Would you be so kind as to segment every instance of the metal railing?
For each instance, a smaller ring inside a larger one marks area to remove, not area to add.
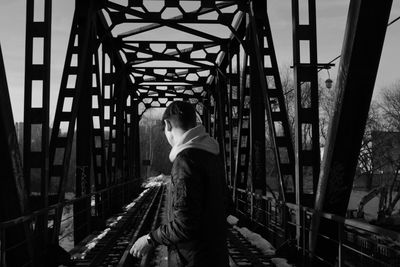
[[[319,244],[324,244],[314,251],[310,249],[309,241],[312,233],[311,224],[312,219],[316,214],[313,209],[289,203],[283,203],[270,197],[263,196],[259,197],[249,191],[237,188],[236,211],[241,218],[248,218],[252,228],[268,240],[278,248],[289,241],[294,244],[296,253],[291,260],[299,266],[400,266],[400,233],[358,220],[348,219],[330,213],[320,213],[321,223],[325,227],[325,231],[319,231],[318,236]],[[296,212],[300,213],[300,222],[296,221]],[[338,249],[335,253],[326,250],[329,248]]]
[[[9,266],[42,266],[43,256],[47,255],[47,250],[52,232],[52,228],[54,221],[54,215],[58,209],[63,209],[63,216],[61,220],[61,224],[68,224],[69,228],[60,233],[58,240],[60,245],[67,251],[75,245],[74,238],[75,232],[85,228],[88,236],[96,227],[94,218],[104,223],[107,218],[116,213],[122,210],[123,206],[133,199],[138,193],[140,189],[139,181],[135,179],[113,185],[89,194],[51,205],[46,208],[31,212],[30,214],[6,221],[0,222],[0,266],[4,267]],[[8,233],[18,227],[23,227],[28,228],[28,233],[24,239],[16,242],[13,236]],[[23,260],[17,258],[21,248],[28,245],[34,248],[34,257],[27,257]],[[83,221],[76,225],[75,217],[86,213],[88,216],[88,220]],[[47,229],[40,227],[40,219],[48,217]],[[52,256],[57,256],[62,258],[62,255],[49,255]],[[74,211],[78,205],[79,209]],[[68,238],[68,242],[64,241]]]

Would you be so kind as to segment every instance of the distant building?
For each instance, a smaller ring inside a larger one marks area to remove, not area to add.
[[[374,131],[371,134],[371,140],[370,149],[366,158],[369,160],[369,172],[362,173],[355,181],[353,187],[356,189],[367,190],[384,185],[389,185],[396,175],[400,176],[400,132]],[[395,187],[400,185],[397,181]]]
[[[372,131],[372,148],[373,162],[372,160],[373,168],[377,174],[392,174],[400,170],[400,132],[394,132]]]

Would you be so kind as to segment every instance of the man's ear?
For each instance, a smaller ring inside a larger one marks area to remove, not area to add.
[[[172,130],[172,126],[170,121],[168,120],[164,120],[164,123],[167,131],[171,131]]]

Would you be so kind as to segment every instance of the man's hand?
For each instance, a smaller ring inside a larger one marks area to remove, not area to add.
[[[148,241],[149,235],[147,234],[137,239],[137,240],[130,250],[130,253],[135,257],[139,257],[143,256],[148,253],[149,249],[151,248],[151,244]]]

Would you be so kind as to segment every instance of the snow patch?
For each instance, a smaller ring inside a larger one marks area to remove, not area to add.
[[[117,226],[118,223],[130,209],[132,209],[139,200],[146,194],[149,189],[150,188],[147,188],[134,200],[130,203],[124,207],[125,212],[116,217],[113,217],[108,220],[107,224],[107,228],[105,229],[96,236],[83,247],[83,249],[76,253],[72,256],[72,259],[85,259],[86,256],[88,252],[94,248],[102,238],[104,238],[111,229]]]
[[[252,245],[256,247],[264,254],[270,256],[275,255],[275,248],[266,240],[260,235],[249,230],[249,229],[245,227],[239,228],[241,227],[234,226],[234,230],[235,229],[240,232],[242,236],[246,238]]]
[[[233,226],[238,224],[239,219],[232,215],[229,215],[227,218],[227,222],[231,225]]]
[[[107,226],[110,227],[115,227],[118,222],[124,217],[122,216],[116,216],[118,217],[114,217],[109,220],[107,220]]]
[[[293,265],[289,264],[286,259],[282,258],[272,258],[271,261],[276,267],[293,267]]]
[[[147,179],[142,185],[142,187],[147,188],[157,186],[161,186],[161,185],[166,183],[169,179],[171,177],[163,174],[160,174],[160,175],[152,177],[147,178]]]
[[[137,201],[141,199],[143,196],[144,195],[146,194],[149,189],[148,187],[147,189],[146,189],[142,192],[141,193],[137,198],[130,203],[126,205],[123,209],[126,211],[128,211],[133,207],[136,205]]]

